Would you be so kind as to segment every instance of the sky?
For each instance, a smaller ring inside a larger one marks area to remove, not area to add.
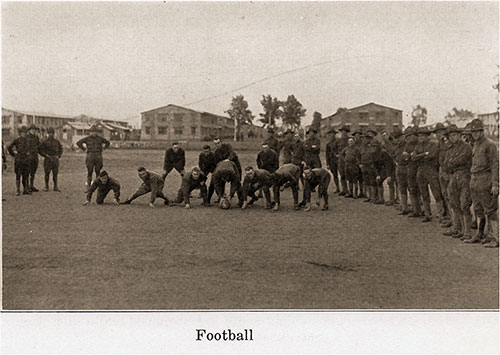
[[[340,107],[353,107],[372,102],[403,110],[403,121],[407,123],[413,107],[419,104],[427,108],[429,123],[440,121],[454,107],[468,109],[476,113],[496,112],[497,95],[492,86],[497,80],[499,52],[499,23],[498,2],[321,2],[74,2],[2,2],[1,13],[2,27],[2,108],[72,115],[85,114],[96,117],[137,122],[141,112],[170,104],[175,104],[222,115],[230,106],[232,96],[243,94],[257,120],[262,110],[261,97],[269,94],[283,101],[292,93],[307,110],[304,123],[311,123],[313,111],[319,111],[324,117],[333,114]]]

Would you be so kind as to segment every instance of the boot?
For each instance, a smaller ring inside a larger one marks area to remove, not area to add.
[[[463,229],[463,237],[461,237],[465,240],[470,240],[471,238],[471,223],[472,221],[470,213],[471,212],[465,211],[462,213]]]
[[[484,247],[491,248],[498,248],[499,246],[499,240],[498,242],[499,234],[499,223],[498,218],[496,215],[493,220],[489,217],[489,222],[491,230],[491,234],[490,236],[493,240],[490,242],[484,245]]]

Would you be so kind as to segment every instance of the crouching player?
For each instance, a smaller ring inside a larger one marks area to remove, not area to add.
[[[150,198],[149,207],[154,208],[154,203],[156,198],[160,198],[164,200],[164,204],[168,206],[169,201],[162,191],[164,186],[163,180],[161,176],[153,172],[148,171],[143,167],[138,167],[138,174],[143,182],[134,194],[127,199],[121,204],[129,204],[135,199],[150,192],[151,192]]]
[[[242,194],[243,204],[241,209],[245,209],[259,199],[255,194],[258,190],[262,188],[266,201],[266,209],[271,209],[272,205],[270,192],[270,188],[273,184],[271,174],[269,171],[262,169],[254,169],[249,165],[245,170],[245,177],[243,183]],[[247,202],[247,196],[250,196],[251,198],[249,202]]]
[[[306,206],[305,211],[311,211],[311,193],[314,188],[318,187],[318,195],[317,204],[319,207],[321,198],[323,198],[323,206],[320,210],[328,210],[328,187],[331,179],[330,174],[326,169],[320,168],[315,168],[305,167],[303,175],[304,175],[305,188],[304,191],[304,198],[302,204]]]
[[[301,175],[301,169],[298,165],[292,164],[285,164],[282,166],[272,174],[273,188],[275,206],[274,207],[274,211],[278,211],[280,203],[280,191],[283,191],[285,187],[291,186],[292,191],[295,211],[300,209],[298,202],[298,190],[299,188],[298,183],[300,179]]]
[[[206,182],[208,177],[202,173],[199,167],[193,167],[191,171],[187,173],[183,176],[182,181],[181,188],[179,189],[177,198],[173,203],[179,203],[185,202],[185,209],[191,209],[190,198],[190,193],[196,189],[200,189],[200,193],[203,200],[203,206],[209,206],[208,200]]]
[[[238,207],[241,207],[243,203],[241,187],[240,176],[238,169],[236,165],[233,161],[227,159],[219,162],[216,167],[213,176],[215,191],[221,203],[221,207],[223,207],[222,204],[229,202],[224,197],[226,183],[230,183],[230,190],[229,201],[233,198],[236,192],[238,196]]]
[[[88,190],[86,200],[83,205],[89,205],[91,201],[92,195],[95,190],[97,190],[96,204],[102,204],[108,193],[113,189],[114,197],[114,203],[119,206],[120,190],[120,185],[118,181],[108,176],[108,173],[105,171],[101,171],[96,180],[92,183]]]

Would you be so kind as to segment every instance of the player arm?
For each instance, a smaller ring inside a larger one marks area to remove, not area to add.
[[[90,202],[93,193],[97,188],[98,187],[97,180],[93,182],[90,187],[87,194],[87,201]]]
[[[118,181],[115,180],[112,185],[111,188],[112,189],[114,194],[115,200],[119,201],[120,199],[120,193],[121,187]]]
[[[110,141],[109,141],[106,139],[102,137],[100,138],[102,138],[103,150],[108,149],[110,145]]]
[[[492,186],[498,186],[499,182],[499,156],[497,148],[492,144],[493,145],[489,145],[489,151],[488,153],[491,172],[491,182]]]
[[[80,139],[76,144],[80,150],[81,149],[82,151],[86,151],[86,144],[87,146],[86,139],[88,137],[83,137],[85,138]],[[85,148],[84,146],[85,143]]]

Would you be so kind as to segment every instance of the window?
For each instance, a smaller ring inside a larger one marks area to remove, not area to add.
[[[21,124],[22,124],[22,116],[19,116],[18,119],[18,123]]]
[[[175,127],[174,130],[174,134],[177,135],[182,135],[183,133],[183,127]]]
[[[168,114],[158,114],[157,117],[158,117],[158,121],[161,122],[167,122],[168,118]]]
[[[149,134],[147,135],[151,134],[151,130],[150,127],[145,127],[145,134]]]
[[[84,133],[85,132],[81,129],[77,129],[79,130],[76,130],[76,134],[79,135],[83,135]]]
[[[10,136],[10,128],[2,128],[2,135],[5,136]]]
[[[191,127],[191,135],[194,136],[196,135],[196,127]]]
[[[175,113],[174,116],[174,122],[177,123],[182,123],[183,121],[184,114]]]
[[[167,134],[167,127],[158,127],[158,134],[163,135]]]

